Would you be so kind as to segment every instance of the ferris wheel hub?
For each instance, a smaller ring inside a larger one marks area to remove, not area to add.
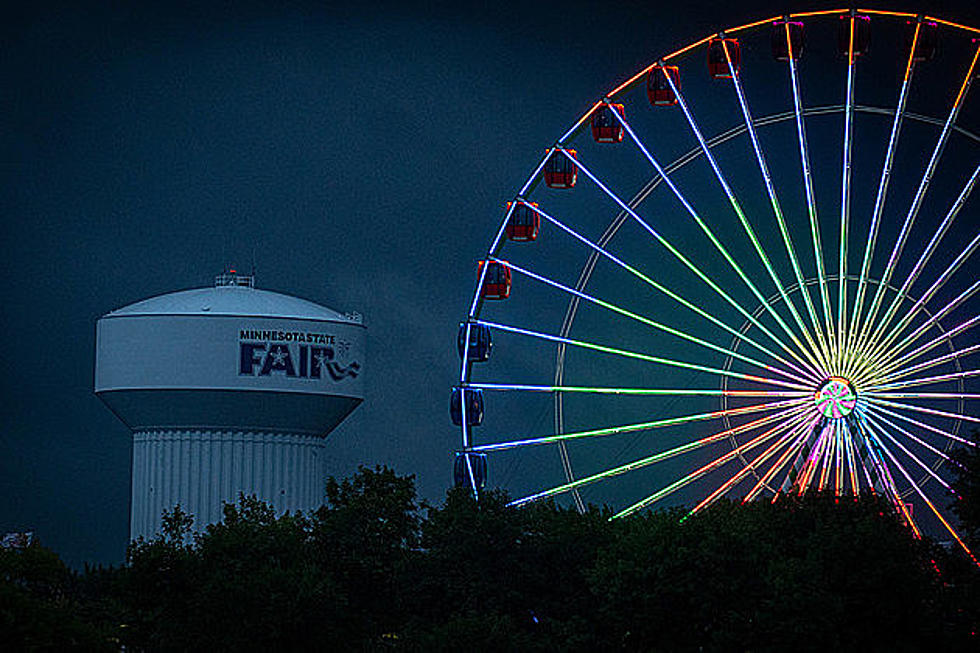
[[[841,377],[832,377],[821,383],[814,396],[814,402],[818,410],[824,417],[836,419],[840,419],[849,416],[854,410],[857,403],[857,392],[853,385],[848,379]]]

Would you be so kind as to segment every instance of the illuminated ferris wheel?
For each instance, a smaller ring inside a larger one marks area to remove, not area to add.
[[[462,439],[455,463],[456,483],[481,491],[491,458],[496,482],[514,493],[514,506],[548,498],[609,503],[617,518],[668,502],[688,504],[692,515],[724,495],[746,501],[819,491],[847,497],[870,491],[886,497],[917,536],[925,530],[954,539],[973,557],[945,513],[957,495],[949,483],[954,447],[977,447],[970,433],[980,422],[977,249],[980,245],[980,206],[969,201],[980,171],[980,137],[971,128],[980,116],[967,97],[980,72],[980,30],[932,17],[873,10],[840,10],[792,14],[725,30],[666,55],[612,89],[556,141],[510,200],[477,272],[473,299],[457,336],[462,368],[449,407]]]

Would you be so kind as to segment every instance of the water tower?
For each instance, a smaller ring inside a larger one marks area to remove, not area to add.
[[[133,433],[131,537],[151,536],[159,530],[161,513],[177,504],[194,515],[196,529],[221,519],[222,501],[235,502],[239,492],[254,494],[281,511],[309,510],[322,504],[324,438],[363,401],[365,329],[358,313],[342,314],[306,300],[254,288],[254,278],[233,272],[217,276],[214,286],[160,295],[111,312],[97,320],[95,393]]]

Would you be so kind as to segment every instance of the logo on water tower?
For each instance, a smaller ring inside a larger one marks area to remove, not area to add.
[[[238,374],[244,376],[272,376],[277,375],[294,378],[329,379],[336,382],[357,377],[361,366],[357,361],[344,362],[351,349],[351,343],[337,339],[335,335],[322,333],[275,330],[255,330],[241,329],[239,335],[239,361]]]

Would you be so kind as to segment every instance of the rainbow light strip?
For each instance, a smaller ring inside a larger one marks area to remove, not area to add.
[[[803,408],[799,407],[793,409],[782,410],[772,415],[732,428],[717,433],[654,455],[650,456],[561,485],[512,501],[509,505],[517,506],[558,495],[600,481],[657,463],[662,461],[703,447],[742,433],[750,431],[778,420],[782,420],[803,413]]]
[[[760,322],[753,314],[748,311],[678,249],[668,241],[644,220],[629,206],[598,179],[582,162],[581,158],[574,159],[579,169],[623,210],[635,220],[686,267],[748,320],[767,335],[814,375],[819,376],[820,372],[812,360],[806,361],[801,358],[797,351],[787,345]],[[768,304],[749,279],[726,251],[723,254],[741,278],[767,307],[780,326],[788,333],[803,353],[807,356],[808,352],[799,342],[782,319]],[[566,156],[571,159],[571,155],[565,152]],[[713,243],[718,240],[713,237]]]

